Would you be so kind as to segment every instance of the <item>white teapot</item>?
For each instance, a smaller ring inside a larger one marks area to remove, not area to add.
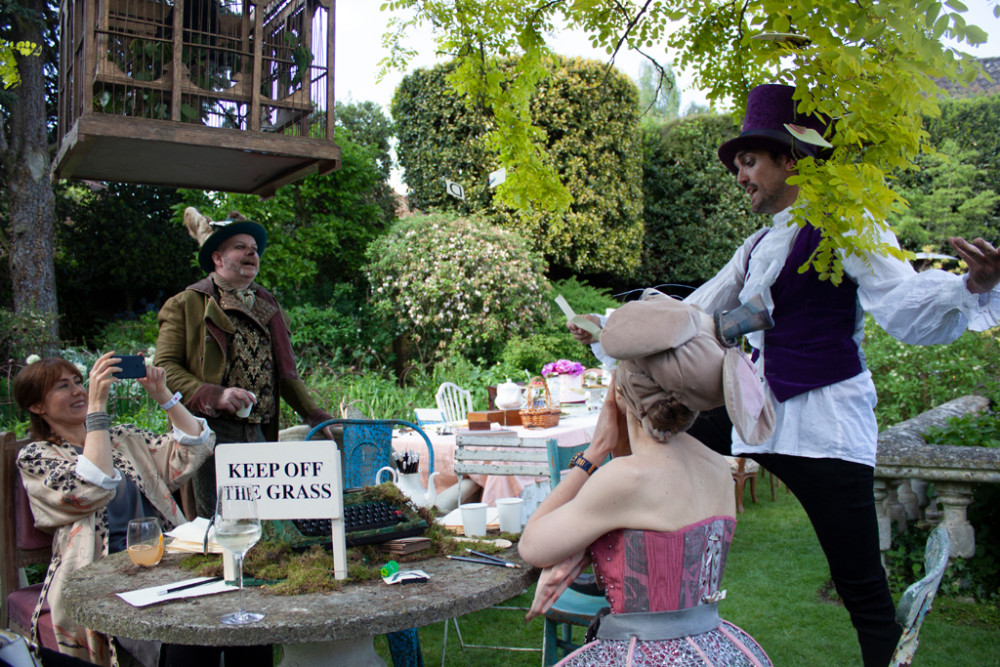
[[[495,402],[496,407],[500,409],[515,409],[520,407],[522,401],[521,388],[515,383],[508,378],[506,382],[502,383],[497,386],[497,392]]]
[[[420,507],[433,506],[437,498],[437,493],[434,478],[441,473],[438,472],[430,473],[426,490],[421,484],[420,475],[419,471],[414,473],[399,473],[396,483],[397,487],[407,496],[416,507]]]
[[[435,472],[430,474],[426,490],[421,484],[419,472],[409,473],[403,473],[389,466],[377,470],[375,477],[375,485],[379,484],[383,472],[389,472],[391,480],[403,494],[407,496],[416,507],[432,506],[437,498],[437,493],[434,478],[441,473]]]

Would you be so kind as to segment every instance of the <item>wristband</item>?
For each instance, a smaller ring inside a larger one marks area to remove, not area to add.
[[[101,431],[105,431],[110,430],[110,417],[108,413],[103,411],[98,412],[93,412],[86,414],[85,423],[86,432]]]
[[[569,463],[569,467],[577,467],[581,469],[590,477],[597,469],[597,466],[588,460],[578,451],[572,458]]]
[[[178,403],[181,399],[182,395],[180,391],[174,393],[172,397],[166,402],[158,405],[164,410],[168,410]]]

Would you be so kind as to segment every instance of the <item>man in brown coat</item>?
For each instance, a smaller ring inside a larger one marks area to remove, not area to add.
[[[254,282],[267,241],[266,230],[257,223],[244,220],[213,223],[190,207],[184,217],[194,237],[201,241],[199,264],[209,275],[168,300],[160,311],[155,364],[166,370],[169,389],[182,393],[184,403],[193,414],[206,417],[219,443],[276,441],[279,427],[279,398],[283,398],[311,427],[331,418],[314,400],[297,373],[286,320],[274,296]],[[212,517],[215,503],[215,464],[211,460],[199,469],[193,481],[194,497],[198,516]],[[328,427],[324,437],[334,438]]]

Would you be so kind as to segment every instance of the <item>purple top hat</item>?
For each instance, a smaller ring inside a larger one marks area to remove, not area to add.
[[[822,137],[828,127],[828,121],[813,115],[799,114],[796,109],[798,103],[791,98],[795,90],[793,86],[774,84],[764,84],[753,88],[748,95],[746,114],[742,131],[738,137],[724,143],[718,149],[719,158],[734,175],[739,171],[734,165],[735,156],[743,150],[754,149],[772,150],[798,159],[807,156],[816,157],[821,146],[805,140],[802,135],[813,129]]]

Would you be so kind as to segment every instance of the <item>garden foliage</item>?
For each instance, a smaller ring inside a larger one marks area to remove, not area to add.
[[[937,152],[920,156],[917,161],[921,170],[904,174],[895,188],[909,203],[908,209],[892,216],[889,220],[903,248],[912,251],[927,251],[955,255],[947,240],[951,236],[959,236],[970,240],[980,237],[997,241],[998,208],[1000,197],[992,188],[985,185],[986,170],[982,165],[978,154],[974,149],[959,148],[954,139],[943,138]]]
[[[738,134],[739,127],[731,116],[699,115],[686,117],[669,124],[643,133],[643,181],[645,229],[642,258],[637,284],[679,283],[697,286],[713,276],[730,258],[742,241],[755,230],[770,223],[770,218],[750,213],[745,194],[718,158],[717,149],[720,144]]]
[[[534,330],[548,314],[546,268],[540,255],[530,249],[519,235],[503,230],[476,217],[461,217],[452,212],[425,216],[415,216],[398,221],[387,234],[374,241],[369,248],[367,273],[372,289],[373,306],[395,334],[407,336],[413,357],[426,367],[447,355],[446,351],[458,352],[469,358],[495,358],[507,341]]]
[[[301,369],[315,370],[331,372],[335,369],[377,371],[391,366],[394,360],[392,353],[394,337],[378,319],[362,293],[353,285],[342,283],[334,286],[332,298],[325,305],[303,304],[285,309],[290,323],[291,342]]]
[[[130,319],[150,309],[157,310],[163,301],[199,278],[202,273],[191,263],[196,246],[183,228],[172,224],[173,208],[181,199],[175,189],[119,183],[110,183],[96,192],[79,183],[60,190],[56,208],[61,223],[56,226],[57,253],[55,258],[62,338],[66,340],[94,339],[102,326],[117,319]]]
[[[5,89],[15,87],[20,84],[20,77],[14,55],[18,54],[24,57],[41,55],[41,48],[36,44],[25,41],[14,43],[10,42],[5,39],[0,38],[0,81]]]
[[[974,393],[995,397],[999,395],[997,370],[1000,366],[1000,341],[995,330],[983,333],[967,332],[952,344],[923,346],[904,344],[891,337],[875,323],[871,315],[866,315],[866,333],[863,345],[867,364],[872,373],[879,400],[876,410],[879,428],[883,429],[955,398]]]
[[[546,75],[539,83],[529,105],[539,124],[538,137],[546,146],[548,164],[558,172],[573,202],[560,212],[541,207],[530,208],[504,195],[512,183],[526,175],[508,170],[507,182],[492,190],[487,175],[501,165],[485,143],[487,130],[496,123],[487,109],[468,105],[450,88],[455,66],[453,62],[407,74],[396,91],[392,107],[399,134],[398,154],[413,205],[420,208],[442,207],[477,214],[527,237],[551,264],[577,272],[629,274],[637,263],[642,233],[637,88],[626,76],[597,62],[556,57],[546,61]],[[461,184],[465,190],[464,202],[446,194],[444,178]],[[500,63],[497,77],[514,64]]]
[[[325,175],[313,175],[279,189],[271,199],[264,201],[253,195],[187,191],[185,203],[176,207],[175,224],[182,229],[183,208],[191,204],[213,219],[226,219],[233,209],[263,225],[268,233],[268,241],[257,282],[273,292],[285,307],[308,303],[325,303],[333,296],[339,283],[363,283],[362,269],[368,244],[388,227],[392,217],[380,203],[385,176],[378,166],[380,148],[357,143],[345,132],[337,138],[342,151],[342,168]],[[188,259],[194,260],[196,246],[192,240],[188,245]]]
[[[596,313],[604,314],[606,309],[615,307],[619,304],[608,292],[607,288],[596,288],[574,277],[564,279],[553,281],[549,302],[548,316],[533,333],[511,339],[505,345],[498,361],[497,372],[505,377],[523,380],[528,376],[538,375],[545,364],[561,358],[576,360],[587,366],[595,366],[599,363],[593,356],[588,346],[583,346],[572,337],[567,328],[565,316],[554,302],[555,295],[562,295],[578,314]]]
[[[972,162],[977,168],[972,186],[974,193],[987,189],[995,189],[1000,181],[1000,134],[997,130],[997,120],[1000,116],[1000,93],[989,96],[964,99],[950,99],[941,104],[941,116],[926,118],[926,126],[932,142],[939,146],[946,140],[954,141],[960,151],[972,151],[977,158]],[[993,209],[993,214],[1000,217],[1000,201]]]
[[[937,77],[971,81],[979,73],[972,57],[942,43],[942,37],[971,44],[983,43],[987,33],[966,21],[961,2],[890,0],[874,3],[825,3],[819,12],[815,0],[758,0],[742,3],[714,0],[668,0],[652,3],[549,2],[540,4],[526,0],[500,0],[488,3],[456,3],[451,0],[389,0],[383,7],[394,14],[387,66],[403,66],[414,51],[404,48],[408,29],[427,22],[434,27],[438,50],[459,55],[449,83],[471,104],[492,109],[494,123],[489,141],[504,166],[524,176],[503,193],[509,202],[566,208],[569,201],[557,168],[563,161],[549,161],[541,125],[545,119],[529,104],[544,79],[550,39],[556,28],[583,30],[593,46],[613,55],[621,48],[670,53],[676,66],[691,72],[711,102],[734,103],[736,115],[742,116],[749,89],[764,82],[793,84],[799,111],[835,118],[828,140],[833,146],[830,157],[820,164],[808,157],[799,162],[800,207],[795,212],[796,220],[810,222],[825,233],[812,261],[819,274],[839,282],[842,277],[841,252],[902,254],[878,239],[871,220],[882,221],[901,206],[898,196],[889,189],[885,178],[907,168],[929,144],[922,118],[938,113]],[[517,55],[513,69],[496,68],[496,60]],[[757,39],[763,35],[790,34],[800,36],[789,40]]]

